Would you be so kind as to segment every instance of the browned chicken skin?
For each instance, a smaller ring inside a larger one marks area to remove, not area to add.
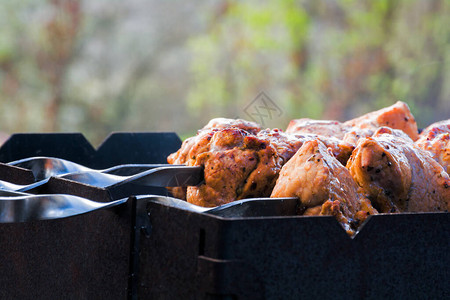
[[[186,139],[182,144],[181,148],[176,152],[169,155],[167,161],[171,164],[177,164],[194,165],[194,162],[189,160],[195,159],[196,154],[209,151],[209,142],[214,134],[216,132],[222,129],[232,127],[243,130],[255,134],[261,130],[260,125],[256,123],[239,119],[216,118],[211,120],[208,124],[198,131],[197,135]],[[186,199],[187,187],[173,187],[169,189],[173,196],[182,199]]]
[[[215,118],[209,121],[209,123],[199,130],[197,135],[189,138],[184,141],[181,147],[181,149],[176,152],[171,154],[167,159],[170,164],[185,164],[193,147],[199,144],[203,144],[200,140],[205,138],[210,139],[213,132],[212,130],[217,129],[217,130],[232,127],[245,130],[246,131],[253,134],[257,134],[261,129],[260,125],[256,123],[240,119]],[[199,151],[198,149],[193,151]]]
[[[411,141],[389,133],[389,129],[382,129],[369,138],[361,139],[358,144],[347,164],[347,168],[377,209],[381,212],[418,212],[445,211],[450,209],[450,177],[439,164],[425,151],[415,146]]]
[[[416,142],[416,145],[421,149],[429,151],[434,159],[443,166],[446,172],[450,174],[450,119],[435,123],[429,126],[420,134],[419,138]]]
[[[235,128],[226,128],[215,132],[209,143],[205,146],[208,150],[191,157],[188,163],[189,165],[204,166],[204,173],[205,181],[203,185],[188,187],[187,192],[187,201],[191,203],[207,207],[221,205],[239,199],[268,194],[273,186],[277,177],[278,172],[281,167],[283,160],[277,152],[275,147],[266,139],[259,138],[255,135],[251,135],[246,131]]]
[[[298,197],[306,209],[303,215],[334,215],[349,234],[352,234],[359,224],[363,222],[369,214],[378,213],[371,205],[369,201],[358,192],[358,186],[351,176],[348,170],[331,154],[327,148],[319,139],[305,142],[295,155],[283,166],[276,184],[272,192],[271,197]]]
[[[323,140],[337,158],[345,164],[354,147],[337,139],[321,137],[314,135],[290,135],[277,129],[260,131],[256,134],[234,127],[227,128],[202,129],[197,136],[186,140],[179,151],[169,156],[168,163],[182,163],[192,166],[203,166],[205,182],[201,185],[184,189],[180,188],[170,189],[173,195],[180,198],[185,198],[189,202],[203,206],[216,206],[240,199],[256,197],[269,197],[282,166],[292,157],[305,141],[312,140],[319,138]]]

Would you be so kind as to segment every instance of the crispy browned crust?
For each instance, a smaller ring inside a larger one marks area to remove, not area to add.
[[[229,128],[236,128],[244,130],[249,133],[253,134],[257,134],[261,130],[261,126],[258,124],[253,122],[240,119],[215,118],[209,121],[208,124],[198,131],[197,135],[189,138],[185,140],[182,144],[181,148],[176,152],[169,155],[167,159],[168,163],[173,164],[186,164],[189,158],[196,154],[194,153],[203,151],[200,146],[200,148],[197,146],[205,144],[205,140],[211,139],[211,138],[215,131],[222,129]],[[191,151],[194,146],[196,148],[191,152]]]
[[[276,148],[273,142],[266,136],[261,137],[236,128],[227,128],[216,131],[206,145],[196,145],[201,151],[190,157],[187,165],[204,166],[205,183],[199,186],[187,188],[187,201],[202,206],[215,206],[227,203],[238,199],[265,196],[269,195],[283,162],[283,158]]]

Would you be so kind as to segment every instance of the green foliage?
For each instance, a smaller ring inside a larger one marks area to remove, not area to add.
[[[266,90],[287,108],[280,123],[286,123],[287,119],[303,117],[347,119],[362,113],[389,105],[398,100],[407,101],[416,112],[420,111],[418,121],[423,124],[433,122],[432,107],[444,107],[438,118],[445,118],[450,114],[448,104],[449,95],[442,82],[448,75],[448,61],[450,29],[449,1],[391,1],[387,0],[367,1],[317,1],[313,4],[287,0],[282,1],[271,1],[229,2],[229,8],[211,26],[206,34],[191,38],[189,45],[194,57],[191,67],[192,77],[197,78],[189,92],[188,102],[197,110],[208,111],[215,108],[224,112],[223,103],[234,103],[240,110],[261,90]],[[227,97],[235,97],[235,102],[227,101]]]
[[[283,103],[284,99],[277,99],[278,95],[285,94],[289,86],[296,85],[299,78],[298,67],[296,60],[302,60],[301,53],[309,31],[310,19],[305,9],[295,1],[261,1],[230,2],[228,9],[216,22],[212,23],[207,33],[190,39],[189,46],[193,54],[193,60],[191,64],[191,70],[194,81],[187,98],[192,114],[201,114],[210,111],[226,113],[228,117],[234,117],[238,114],[242,114],[243,108],[262,90],[268,91],[276,100]],[[287,98],[292,98],[288,92]]]

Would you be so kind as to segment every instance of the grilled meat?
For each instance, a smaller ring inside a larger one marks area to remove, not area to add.
[[[395,212],[446,211],[450,209],[449,147],[450,121],[441,122],[429,126],[418,138],[417,125],[407,105],[401,101],[391,106],[343,123],[336,121],[320,121],[308,119],[291,120],[286,133],[276,129],[262,129],[258,124],[241,120],[224,119],[220,118],[211,120],[196,136],[185,140],[180,150],[168,157],[168,163],[204,167],[205,180],[202,184],[173,190],[174,195],[201,206],[216,206],[240,199],[256,197],[283,197],[298,196],[304,206],[303,215],[334,215],[350,235],[370,214]]]
[[[300,119],[296,119],[291,121],[288,126],[286,130],[287,133],[296,134],[312,134],[319,135],[327,137],[331,137],[343,140],[345,142],[355,146],[359,138],[371,136],[373,134],[373,130],[359,128],[350,126],[335,120],[316,120],[305,118]]]
[[[348,171],[335,157],[319,139],[306,141],[298,151],[282,168],[280,175],[272,192],[271,197],[298,197],[305,208],[304,215],[333,215],[346,230],[349,234],[353,234],[356,228],[366,219],[369,214],[377,213],[368,200],[363,195],[358,192],[358,186]]]
[[[198,131],[197,135],[186,139],[182,144],[181,148],[176,152],[169,155],[167,161],[171,164],[177,164],[194,165],[194,162],[188,162],[190,159],[195,158],[197,153],[201,153],[210,150],[202,147],[207,146],[215,132],[225,128],[229,128],[232,127],[244,130],[250,133],[255,134],[261,130],[260,124],[240,119],[216,118],[211,120],[210,120],[208,124]],[[173,196],[182,199],[186,199],[187,187],[173,187],[169,189]]]
[[[351,144],[331,136],[325,136],[314,134],[289,134],[276,130],[276,134],[274,136],[273,131],[266,130],[261,132],[257,135],[265,135],[271,138],[271,139],[276,145],[278,151],[284,158],[284,162],[287,162],[303,144],[304,142],[318,139],[319,140],[326,145],[326,147],[330,149],[331,153],[344,165],[345,165],[355,147]],[[293,143],[295,143],[295,147],[289,146]],[[288,143],[288,147],[286,147],[286,142],[289,141]],[[293,148],[296,151],[292,151]]]
[[[315,120],[306,118],[291,120],[285,132],[295,134],[310,133],[319,135],[336,137],[354,145],[356,145],[360,138],[371,136],[378,128],[385,126],[402,130],[414,140],[418,138],[417,124],[408,107],[405,103],[399,101],[394,105],[366,114],[362,116],[343,123],[333,120]]]
[[[420,212],[441,211],[450,210],[450,177],[439,164],[425,151],[415,146],[409,138],[403,138],[398,134],[394,134],[393,130],[385,127],[376,132],[373,137],[361,139],[348,162],[347,167],[353,177],[362,188],[372,202],[373,206],[383,213],[398,212]]]
[[[261,129],[260,125],[256,123],[244,120],[238,119],[216,118],[209,121],[209,123],[199,130],[197,135],[189,138],[184,141],[181,147],[181,149],[176,152],[171,154],[167,159],[170,164],[186,164],[188,157],[195,156],[191,151],[194,146],[199,144],[203,145],[205,139],[207,140],[211,139],[211,137],[215,130],[234,127],[235,128],[241,129],[253,134],[257,134]],[[201,150],[197,147],[193,152],[201,152]]]
[[[380,127],[389,127],[395,129],[400,129],[408,135],[414,141],[418,139],[418,131],[416,122],[406,103],[399,101],[391,106],[372,112],[366,114],[362,116],[343,123],[344,126],[355,127],[360,129],[367,130],[374,132]]]
[[[327,138],[309,134],[301,135],[293,135],[285,133],[277,129],[260,131],[256,134],[232,126],[227,128],[202,129],[197,136],[186,140],[179,151],[169,156],[168,163],[183,163],[190,166],[204,166],[205,183],[198,186],[185,189],[177,188],[170,190],[175,197],[186,198],[188,202],[203,206],[214,206],[223,204],[239,199],[255,197],[269,197],[282,166],[290,159],[305,141],[321,138],[336,156],[344,165],[350,156],[354,147],[335,138]]]
[[[188,165],[204,166],[204,174],[205,180],[204,184],[187,188],[187,201],[198,205],[210,207],[227,203],[239,199],[263,196],[269,195],[285,159],[294,153],[299,146],[297,141],[285,139],[278,146],[273,142],[273,138],[269,136],[270,132],[266,132],[261,135],[253,135],[246,131],[232,127],[211,132],[211,138],[204,144],[198,144],[193,147],[202,150],[195,152],[187,160]],[[272,135],[281,135],[275,129]]]
[[[420,135],[418,140],[416,141],[416,145],[421,149],[429,151],[434,159],[443,166],[446,172],[450,174],[450,119],[432,124],[425,129],[423,131]]]

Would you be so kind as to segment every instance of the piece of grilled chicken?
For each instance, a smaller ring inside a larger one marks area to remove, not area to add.
[[[231,127],[213,132],[210,140],[202,146],[196,145],[206,151],[192,153],[189,158],[188,165],[204,166],[204,182],[198,186],[188,186],[186,198],[188,202],[198,205],[207,207],[218,206],[239,199],[269,195],[284,160],[274,144],[267,138],[251,134],[243,130]],[[295,140],[293,144],[287,144],[284,149],[288,152],[295,152]]]
[[[238,119],[219,118],[215,118],[210,120],[202,129],[198,130],[197,135],[187,138],[182,144],[181,148],[177,152],[170,154],[167,161],[171,164],[184,164],[188,161],[190,152],[195,152],[191,154],[192,157],[196,151],[197,152],[202,152],[202,149],[198,149],[198,145],[199,146],[205,145],[202,141],[211,139],[211,136],[215,130],[218,130],[228,128],[236,128],[244,130],[251,134],[256,134],[262,129],[260,125],[254,122]],[[192,150],[195,146],[197,149]]]
[[[419,139],[416,141],[416,145],[421,149],[429,151],[434,159],[443,166],[446,172],[450,174],[450,119],[432,124],[422,131],[423,132],[419,135]]]
[[[409,108],[406,103],[399,101],[393,105],[379,110],[368,113],[357,118],[342,123],[334,120],[314,120],[305,118],[292,120],[287,127],[286,132],[295,134],[302,133],[313,133],[325,136],[333,136],[355,145],[360,138],[371,136],[378,128],[385,126],[401,130],[407,134],[412,140],[417,140],[418,136],[417,124]]]
[[[360,139],[348,162],[347,167],[353,177],[367,195],[376,209],[380,212],[386,213],[395,212],[421,212],[444,211],[450,210],[450,180],[449,176],[442,166],[434,160],[428,152],[419,148],[407,137],[402,138],[402,133],[397,133],[391,128],[381,128],[371,137]]]
[[[171,192],[178,198],[185,198],[188,202],[207,207],[220,205],[240,199],[256,197],[268,197],[271,193],[281,168],[295,153],[305,141],[321,138],[333,154],[345,164],[354,147],[337,139],[320,137],[311,134],[299,135],[287,134],[277,129],[271,129],[262,130],[255,134],[242,129],[233,126],[225,128],[202,129],[196,137],[186,140],[179,151],[168,157],[168,163],[185,164],[191,166],[204,166],[204,183],[197,186],[191,186],[184,190],[180,189],[172,189]]]
[[[303,215],[334,215],[349,235],[353,234],[360,224],[366,219],[368,215],[377,213],[367,198],[358,191],[359,187],[353,179],[349,172],[330,152],[325,145],[319,139],[305,142],[295,155],[283,166],[280,175],[272,192],[271,197],[298,197],[305,208]]]
[[[216,118],[209,121],[202,129],[198,130],[197,135],[187,138],[182,144],[180,149],[176,152],[168,156],[167,160],[169,164],[192,165],[196,163],[190,160],[195,160],[196,154],[198,154],[209,150],[209,142],[216,131],[227,128],[235,128],[244,130],[249,133],[253,134],[257,134],[261,129],[260,125],[254,122],[238,119],[220,118]],[[182,199],[186,199],[187,187],[172,187],[168,189],[172,194],[175,197]]]

